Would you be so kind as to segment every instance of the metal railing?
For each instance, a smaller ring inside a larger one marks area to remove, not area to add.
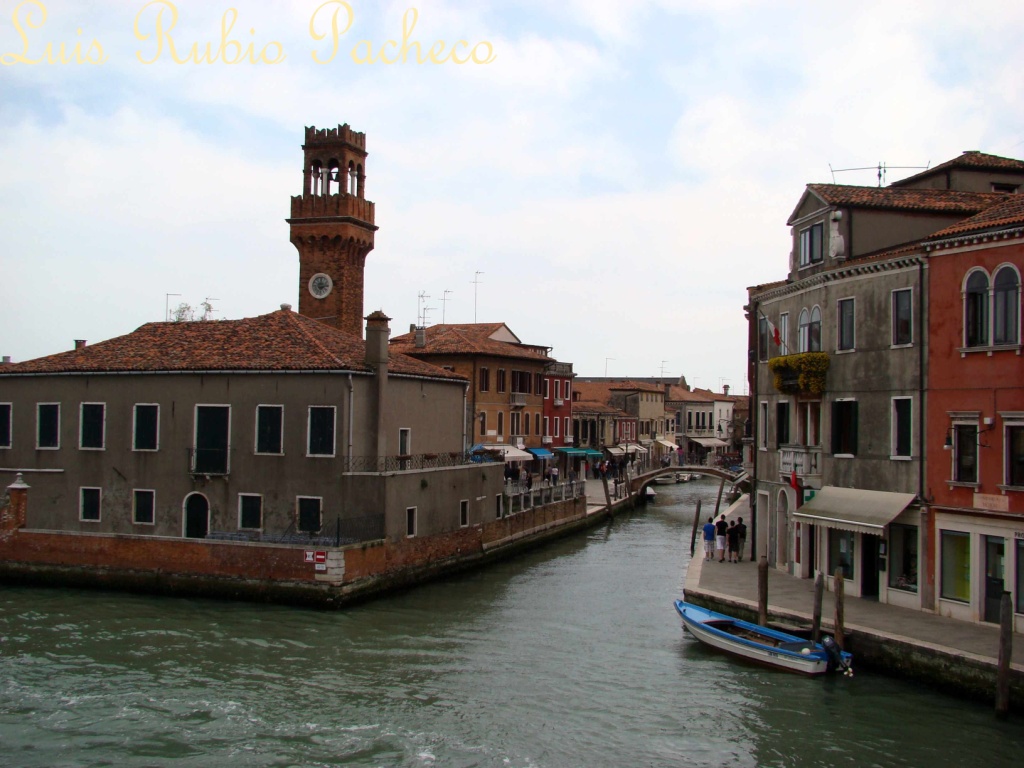
[[[551,504],[573,499],[585,495],[585,485],[582,481],[558,483],[554,486],[544,485],[529,487],[525,483],[515,482],[506,483],[504,490],[504,498],[503,507],[506,516]]]
[[[780,474],[787,476],[795,471],[797,475],[802,477],[820,474],[820,466],[822,450],[821,446],[786,446],[779,449],[779,463]]]
[[[356,456],[343,459],[343,472],[386,472],[430,469],[461,466],[473,463],[472,457],[469,453],[459,452],[431,453],[408,455],[396,455],[380,457],[376,456]]]
[[[190,473],[198,475],[229,475],[229,449],[210,449],[194,448],[189,450],[189,459]]]
[[[210,531],[205,538],[219,541],[256,542],[310,547],[315,546],[336,547],[381,539],[385,537],[385,518],[383,514],[351,517],[336,516],[333,522],[328,521],[316,532],[298,530],[294,521],[283,531],[253,530],[223,531]]]

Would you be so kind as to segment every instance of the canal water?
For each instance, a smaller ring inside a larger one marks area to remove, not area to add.
[[[683,633],[673,608],[689,558],[689,537],[696,500],[713,510],[717,482],[704,480],[684,485],[659,486],[656,504],[511,561],[341,612],[80,591],[4,588],[0,592],[0,766],[499,766],[503,768],[627,766],[1007,766],[1019,764],[1024,751],[1024,721],[996,722],[990,708],[875,675],[811,680],[748,666],[708,650]]]

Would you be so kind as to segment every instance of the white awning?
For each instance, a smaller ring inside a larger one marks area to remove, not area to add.
[[[730,444],[723,440],[716,438],[707,438],[689,437],[688,439],[701,445],[701,446],[710,448],[715,447],[727,446]]]
[[[648,450],[641,445],[633,443],[630,443],[627,450],[631,453],[635,453],[639,455],[646,454],[648,453]]]
[[[667,448],[675,450],[677,448],[676,444],[669,441],[662,439],[656,441],[661,445]]]
[[[503,444],[487,444],[482,446],[483,450],[494,451],[499,451],[503,453],[505,463],[533,460],[534,456],[526,451],[517,448],[511,445]]]
[[[616,456],[625,454],[625,450],[623,448],[616,446],[609,446],[604,449],[612,455]]]
[[[914,501],[915,494],[885,492],[851,488],[825,486],[810,500],[792,513],[793,518],[800,522],[831,528],[875,535],[882,535],[886,526]]]

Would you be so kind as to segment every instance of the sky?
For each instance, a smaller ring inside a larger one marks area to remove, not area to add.
[[[20,361],[71,349],[75,338],[95,343],[165,318],[168,305],[211,303],[214,319],[256,316],[298,302],[298,255],[288,239],[289,196],[301,194],[303,127],[349,125],[367,136],[366,196],[376,203],[376,244],[366,261],[364,313],[382,309],[398,334],[425,318],[426,322],[504,322],[526,343],[547,346],[581,376],[686,378],[690,386],[746,392],[746,287],[785,278],[791,244],[786,221],[808,182],[876,185],[878,163],[887,164],[887,183],[970,150],[1024,158],[1024,2],[866,1],[854,4],[731,0],[365,0],[34,2],[0,2],[0,353]],[[442,61],[386,63],[406,39]]]

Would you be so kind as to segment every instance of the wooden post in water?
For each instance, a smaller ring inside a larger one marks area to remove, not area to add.
[[[996,685],[996,699],[995,710],[997,718],[1004,719],[1008,716],[1010,693],[1010,666],[1012,650],[1013,618],[1013,610],[1010,592],[1004,591],[1001,597],[1000,606],[1000,627]]]
[[[762,626],[767,626],[768,622],[768,562],[766,557],[762,556],[759,561],[758,566],[758,623]]]
[[[824,575],[820,570],[815,577],[813,607],[811,641],[817,644],[820,640],[820,633],[822,606],[824,587]]]
[[[724,475],[721,480],[720,485],[717,496],[714,518],[717,521],[719,514],[720,503],[722,498],[725,481]]]
[[[844,611],[844,576],[841,566],[835,570],[834,577],[835,604],[834,619],[834,639],[841,650],[845,650]]]
[[[612,502],[611,495],[609,490],[607,476],[602,473],[602,480],[606,502],[607,508],[610,512],[612,509]]]
[[[691,559],[694,555],[695,551],[695,543],[700,522],[701,506],[702,500],[698,498],[691,536],[691,542],[690,551]]]

